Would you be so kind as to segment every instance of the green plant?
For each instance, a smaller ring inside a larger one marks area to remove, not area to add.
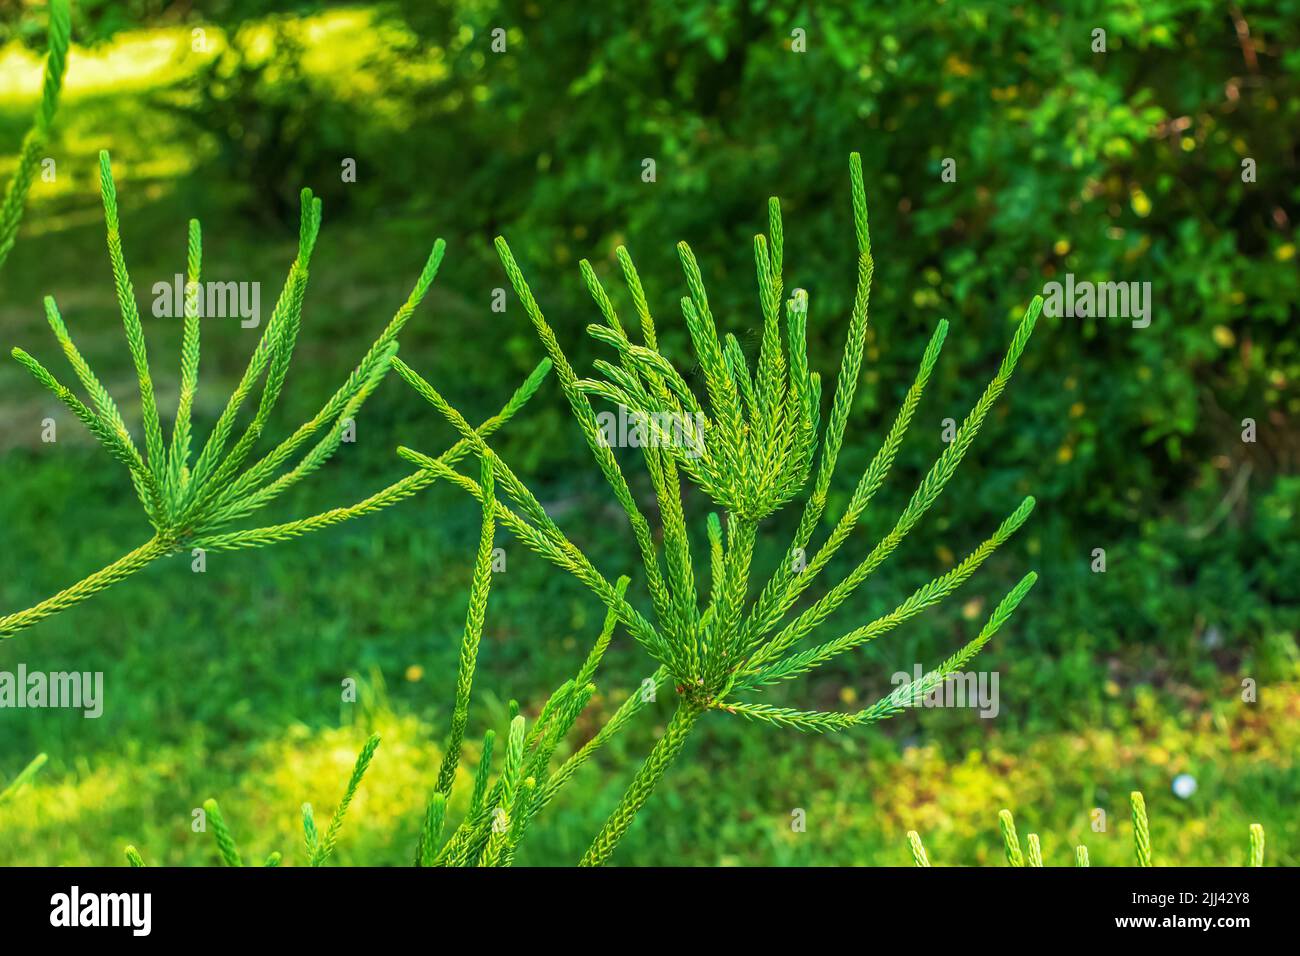
[[[65,71],[70,38],[70,13],[68,0],[49,0],[48,50],[45,67],[41,103],[32,126],[22,142],[17,168],[0,205],[0,269],[4,265],[15,242],[27,195],[56,113]]]
[[[321,866],[334,850],[344,817],[380,742],[380,737],[376,734],[371,736],[361,750],[345,790],[344,796],[332,816],[323,836],[318,835],[314,825],[314,818],[310,804],[305,803],[302,808],[304,823],[304,830],[310,866]]]
[[[716,710],[812,732],[834,731],[887,719],[965,665],[1002,626],[1037,579],[1031,572],[1003,598],[977,636],[937,668],[854,714],[798,710],[735,698],[800,675],[881,635],[949,595],[1019,528],[1034,507],[1026,497],[991,536],[955,567],[917,590],[888,615],[813,647],[797,648],[893,552],[942,492],[1010,378],[1043,306],[1038,296],[1028,308],[993,379],[920,484],[889,533],[838,583],[776,630],[852,532],[885,479],[939,355],[948,325],[939,322],[898,416],[824,543],[809,561],[803,555],[823,517],[862,363],[873,263],[860,158],[850,160],[857,261],[857,287],[830,416],[822,429],[820,379],[809,370],[807,347],[808,296],[797,288],[787,301],[784,343],[779,316],[784,290],[784,237],[779,201],[769,200],[769,233],[755,237],[754,251],[763,324],[760,350],[752,373],[736,337],[718,335],[699,266],[686,243],[677,245],[689,290],[681,305],[707,395],[708,413],[678,369],[658,349],[655,325],[638,273],[623,246],[616,252],[640,324],[642,344],[633,344],[590,263],[582,261],[582,276],[606,324],[587,327],[592,337],[614,348],[618,362],[596,361],[600,379],[578,378],[502,237],[495,241],[503,266],[551,361],[590,451],[625,512],[640,552],[654,620],[639,612],[562,532],[527,487],[446,399],[399,358],[392,363],[399,374],[440,412],[486,462],[518,512],[497,500],[493,512],[527,546],[587,584],[660,666],[656,679],[671,678],[680,697],[672,719],[581,862],[588,865],[604,864],[703,714]],[[603,398],[632,412],[663,525],[663,563],[649,522],[640,509],[594,411],[592,397]],[[788,555],[747,610],[758,524],[804,491],[808,495]],[[726,530],[715,512],[707,520],[711,591],[701,611],[680,486],[682,473],[726,513]],[[403,458],[464,488],[486,505],[496,493],[440,460],[400,447]]]
[[[422,820],[414,861],[416,866],[509,866],[530,823],[578,769],[640,708],[644,696],[635,694],[608,720],[602,729],[552,771],[551,764],[557,750],[596,691],[592,681],[612,637],[618,619],[612,610],[607,613],[600,633],[575,676],[551,694],[529,730],[516,702],[511,701],[504,761],[495,781],[491,781],[495,735],[491,729],[484,736],[467,811],[459,825],[444,839],[447,808],[460,763],[477,660],[491,588],[495,509],[491,463],[484,459],[479,486],[488,489],[482,511],[482,526],[474,563],[464,630],[461,641],[451,723],[434,790]],[[359,756],[344,795],[323,836],[318,831],[310,804],[302,805],[306,858],[311,866],[320,866],[333,850],[343,818],[378,746],[379,735],[372,735]],[[243,865],[235,843],[214,799],[204,803],[223,862],[231,866]],[[132,845],[125,851],[131,866],[144,866],[143,858]],[[615,589],[623,594],[629,579],[620,578]],[[276,852],[266,863],[277,866],[282,858]]]
[[[353,371],[315,415],[251,465],[245,465],[264,432],[283,388],[298,335],[309,266],[320,226],[321,204],[308,189],[302,192],[298,254],[247,367],[196,460],[191,467],[191,415],[197,383],[200,345],[201,231],[196,219],[189,223],[180,395],[170,445],[165,445],[137,302],[123,256],[114,183],[107,152],[100,152],[100,178],[110,257],[125,333],[139,383],[145,442],[145,453],[139,452],[115,403],[75,346],[52,297],[44,299],[47,321],[93,405],[88,407],[27,352],[14,347],[12,356],[74,413],[115,459],[126,466],[154,533],[149,540],[113,563],[30,608],[0,617],[0,637],[7,637],[131,575],[163,556],[189,548],[218,551],[260,547],[289,539],[383,508],[415,493],[434,479],[426,472],[415,472],[358,503],[282,524],[244,530],[226,530],[227,526],[256,512],[323,465],[338,450],[348,424],[387,373],[397,348],[397,337],[429,289],[442,260],[445,244],[438,238],[411,293]],[[541,362],[497,416],[479,426],[484,435],[490,434],[520,409],[540,385],[550,365]],[[261,382],[262,389],[254,416],[226,454],[240,408]],[[471,443],[460,441],[445,453],[453,462],[470,451]],[[283,465],[311,440],[316,439],[294,465],[276,476]]]
[[[1008,809],[999,811],[999,824],[1008,865],[1012,867],[1044,867],[1044,862],[1038,835],[1034,833],[1027,834],[1027,852],[1022,851],[1012,815]],[[1135,860],[1137,867],[1149,867],[1153,865],[1147,814],[1144,797],[1138,790],[1129,794],[1132,813]],[[1262,825],[1253,822],[1249,829],[1249,866],[1261,868],[1264,864],[1264,831]],[[919,834],[914,829],[906,834],[915,866],[930,868],[931,864]],[[1086,846],[1080,845],[1075,848],[1075,866],[1090,867],[1089,854]]]
[[[533,818],[553,799],[562,786],[635,712],[643,701],[642,695],[633,695],[588,742],[553,771],[549,770],[556,751],[596,691],[592,681],[612,637],[618,618],[610,609],[600,633],[576,674],[552,693],[542,707],[530,731],[512,700],[503,767],[492,787],[488,786],[495,736],[491,729],[485,735],[467,812],[459,826],[443,840],[446,810],[459,764],[477,655],[490,590],[492,545],[495,526],[496,505],[492,461],[483,458],[479,487],[486,490],[482,499],[483,519],[459,660],[455,700],[447,744],[439,770],[437,787],[428,804],[415,857],[416,866],[509,866],[513,861],[519,844]],[[615,584],[615,592],[622,596],[630,580],[624,576]]]
[[[47,754],[41,753],[36,756],[23,770],[18,773],[12,781],[0,790],[0,804],[3,804],[16,797],[23,787],[31,781],[47,761]]]
[[[791,0],[760,5],[689,0],[668,6],[613,0],[582,19],[530,17],[531,0],[481,6],[451,0],[404,0],[390,6],[416,55],[432,47],[447,68],[393,91],[407,74],[393,69],[389,96],[400,92],[415,118],[401,133],[411,176],[383,177],[391,192],[418,176],[459,183],[457,197],[438,196],[439,222],[481,229],[478,196],[493,195],[493,208],[510,210],[508,238],[521,264],[565,261],[581,222],[584,247],[610,250],[626,236],[688,236],[697,250],[730,246],[754,182],[778,183],[788,216],[798,210],[800,283],[814,291],[818,315],[848,314],[852,285],[838,282],[836,203],[826,201],[839,156],[858,141],[867,179],[889,202],[873,204],[876,233],[889,239],[890,256],[878,259],[871,305],[876,316],[907,316],[867,342],[894,356],[920,354],[938,316],[960,328],[945,344],[945,363],[980,363],[1018,292],[1076,279],[1149,281],[1154,292],[1153,327],[1133,330],[1125,320],[1051,318],[1053,334],[1034,345],[1035,373],[1016,383],[1016,434],[1001,445],[996,478],[951,498],[944,511],[955,528],[979,527],[1009,485],[1033,490],[1036,569],[1051,574],[1053,598],[1035,608],[1033,633],[1006,634],[1006,651],[1028,660],[1033,690],[999,724],[1020,727],[1106,719],[1103,692],[1115,660],[1206,691],[1221,667],[1187,633],[1228,633],[1246,658],[1271,656],[1276,635],[1300,632],[1300,550],[1292,547],[1300,442],[1300,220],[1292,171],[1300,137],[1300,2],[1238,3],[1228,9],[1202,0],[1120,6],[1080,0],[1031,5],[967,0],[963,4],[836,4],[819,8],[818,39],[807,56],[791,54],[790,25],[805,6]],[[580,337],[581,283],[555,282],[537,288],[558,336],[567,345]],[[857,415],[892,414],[890,397],[907,387],[903,362],[867,365],[875,386],[858,392]],[[526,24],[527,54],[495,60],[485,76],[479,40],[500,19]],[[677,285],[676,261],[667,243],[633,246],[646,289]],[[545,462],[511,461],[529,480],[581,468],[578,445],[550,440]],[[744,315],[749,307],[748,283],[710,283],[710,304],[716,316]],[[1105,543],[1108,554],[1131,553],[1125,574],[1094,574],[1078,557]],[[826,356],[839,345],[840,323],[809,326],[810,351]],[[562,428],[560,402],[532,409],[528,435]],[[926,403],[952,408],[962,379],[945,375],[930,385]],[[846,440],[839,467],[858,472],[874,449]],[[658,158],[658,183],[629,174],[629,155]],[[511,353],[531,346],[528,323],[508,323]],[[1093,54],[1080,33],[1104,28],[1111,54]],[[956,158],[959,182],[941,177],[941,156]],[[1242,442],[1242,418],[1258,422],[1258,441]],[[905,447],[895,471],[926,465]],[[558,150],[581,149],[582,162],[560,162]],[[818,152],[807,149],[808,127],[817,130]]]
[[[302,805],[308,864],[314,867],[323,865],[335,848],[345,815],[360,785],[380,742],[380,735],[372,734],[359,753],[343,796],[333,814],[323,836],[317,832],[310,803]],[[210,826],[221,859],[226,866],[239,867],[244,865],[232,833],[216,800],[209,798],[203,805],[207,822]],[[146,867],[144,859],[135,846],[129,845],[124,850],[131,867]],[[281,852],[271,852],[264,863],[265,867],[277,867],[282,861]]]

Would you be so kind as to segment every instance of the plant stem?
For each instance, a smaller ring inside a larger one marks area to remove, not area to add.
[[[11,637],[20,631],[60,611],[76,605],[96,593],[128,577],[172,550],[171,545],[155,536],[143,545],[125,555],[116,561],[47,599],[28,609],[0,617],[0,639]]]
[[[612,813],[580,862],[580,866],[603,866],[659,781],[680,751],[703,710],[700,705],[681,699],[664,735],[656,744],[636,774],[620,802]]]
[[[711,663],[718,671],[725,672],[738,662],[734,658],[738,650],[741,616],[745,602],[756,541],[758,521],[731,515],[728,521],[728,544],[725,560],[727,579],[722,606],[719,610],[716,629],[718,647]],[[711,683],[718,678],[719,673],[709,673],[705,679]]]

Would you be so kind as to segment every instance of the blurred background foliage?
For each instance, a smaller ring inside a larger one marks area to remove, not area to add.
[[[74,49],[52,150],[59,176],[33,188],[32,207],[0,287],[2,341],[53,357],[39,296],[53,292],[81,345],[130,415],[132,381],[105,261],[93,154],[109,147],[118,174],[127,252],[140,295],[183,268],[185,218],[203,219],[207,278],[261,281],[267,304],[292,258],[298,188],[310,184],[326,205],[286,423],[309,408],[403,299],[435,235],[449,240],[447,265],[403,341],[403,356],[469,411],[489,413],[542,354],[517,303],[492,313],[492,290],[505,285],[490,238],[507,235],[561,339],[584,368],[594,355],[581,329],[597,316],[576,272],[581,257],[613,279],[619,242],[636,257],[666,348],[686,360],[676,240],[697,250],[719,321],[756,350],[757,307],[749,242],[773,193],[785,208],[788,284],[809,290],[812,364],[833,379],[854,286],[846,154],[862,152],[877,260],[865,376],[841,464],[845,476],[869,462],[938,319],[954,323],[939,371],[864,537],[883,531],[939,448],[942,420],[965,415],[1030,297],[1054,279],[1151,282],[1152,323],[1058,317],[1042,323],[1008,395],[925,528],[832,623],[848,626],[884,612],[979,541],[1026,492],[1041,502],[1026,530],[954,602],[778,699],[839,708],[889,689],[889,674],[942,657],[1026,567],[1043,573],[1032,600],[982,659],[1001,674],[999,717],[925,710],[868,733],[818,740],[717,721],[625,841],[624,863],[905,863],[904,831],[920,829],[936,862],[996,861],[996,808],[1009,805],[1064,863],[1074,842],[1088,843],[1095,862],[1127,862],[1126,793],[1146,789],[1163,863],[1240,862],[1250,821],[1266,824],[1271,862],[1300,863],[1296,746],[1300,737],[1300,484],[1297,217],[1300,213],[1300,1],[822,3],[682,1],[591,5],[425,0],[369,4],[85,0],[74,4]],[[0,863],[115,863],[125,841],[161,862],[212,862],[208,840],[188,833],[189,810],[214,793],[253,850],[290,849],[299,802],[328,805],[367,729],[386,733],[340,860],[406,863],[448,708],[477,517],[469,500],[441,487],[392,511],[265,554],[216,555],[200,580],[180,558],[0,648],[0,668],[105,670],[109,701],[103,719],[18,710],[0,713],[0,782],[42,749],[52,758],[27,797],[0,810]],[[0,368],[0,607],[25,607],[144,539],[121,476],[104,474],[90,442],[12,367]],[[511,695],[531,711],[568,674],[599,627],[600,610],[581,589],[502,536],[509,567],[495,585],[476,721],[497,726]],[[556,389],[548,386],[499,442],[561,521],[611,576],[633,566],[625,534]],[[368,405],[357,444],[283,507],[285,515],[359,496],[400,474],[396,443],[432,450],[453,436],[393,380]],[[524,862],[573,863],[666,717],[662,704],[601,763],[584,771],[536,829]],[[0,156],[13,157],[37,96],[46,11],[40,2],[10,6],[0,19]],[[255,340],[235,322],[206,337],[197,415],[208,422]],[[594,710],[609,712],[649,668],[627,641],[611,658]],[[180,328],[157,318],[147,327],[155,356],[176,356]],[[365,679],[364,707],[339,706],[338,683],[344,675]],[[1179,772],[1201,784],[1185,802],[1168,790]],[[1090,832],[1094,806],[1115,816],[1110,833]],[[59,443],[38,441],[44,416],[59,419]],[[777,519],[763,568],[790,530]],[[790,832],[794,807],[808,809],[808,833]],[[1243,679],[1258,682],[1259,703],[1241,702]],[[1092,572],[1093,549],[1106,549],[1106,573]],[[356,183],[341,180],[343,159],[356,160]]]

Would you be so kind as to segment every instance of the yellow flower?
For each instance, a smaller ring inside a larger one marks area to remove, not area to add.
[[[419,665],[412,664],[405,671],[405,679],[409,682],[417,682],[421,680],[424,674],[424,669]]]

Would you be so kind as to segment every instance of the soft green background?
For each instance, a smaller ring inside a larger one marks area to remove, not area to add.
[[[490,414],[543,353],[516,302],[493,314],[492,289],[506,285],[489,243],[504,232],[579,368],[598,355],[581,332],[597,315],[576,272],[583,256],[613,280],[619,241],[636,256],[667,348],[689,367],[673,243],[687,238],[701,260],[715,313],[745,341],[759,320],[749,248],[771,193],[784,198],[788,285],[810,290],[812,363],[832,382],[854,283],[847,152],[863,153],[877,265],[867,359],[837,488],[840,503],[875,450],[937,319],[953,322],[944,356],[895,471],[839,569],[884,531],[939,448],[942,419],[960,419],[981,390],[1028,299],[1054,278],[1152,282],[1153,322],[1047,319],[956,480],[905,546],[826,628],[835,634],[886,611],[985,537],[1027,492],[1040,500],[1031,522],[951,603],[773,698],[795,706],[846,707],[890,690],[889,674],[936,661],[972,634],[997,598],[1030,567],[1042,580],[978,665],[1001,673],[998,719],[933,709],[825,740],[713,715],[618,850],[618,862],[652,864],[904,864],[906,829],[920,829],[936,863],[999,863],[996,810],[1007,805],[1058,864],[1084,841],[1096,865],[1131,862],[1127,792],[1146,791],[1157,863],[1243,863],[1249,822],[1265,824],[1270,863],[1298,862],[1300,581],[1296,220],[1300,212],[1300,2],[1065,2],[1055,12],[1000,2],[817,5],[725,2],[258,4],[74,3],[75,47],[53,143],[57,180],[36,183],[19,242],[0,280],[0,338],[61,368],[39,301],[52,292],[80,345],[133,422],[139,413],[104,246],[94,153],[112,150],[129,264],[147,314],[152,284],[183,269],[186,219],[203,220],[206,278],[260,282],[267,311],[293,255],[297,188],[308,184],[325,198],[325,219],[280,428],[314,412],[404,298],[436,235],[450,243],[438,284],[403,336],[402,355],[470,414]],[[118,864],[127,842],[155,863],[214,863],[210,837],[189,832],[190,810],[215,795],[250,858],[278,849],[299,864],[298,806],[331,810],[366,732],[385,736],[338,848],[341,863],[408,863],[446,724],[478,513],[465,496],[440,486],[388,512],[268,551],[211,556],[203,577],[177,557],[0,646],[0,668],[104,670],[109,701],[99,721],[57,711],[0,711],[0,782],[45,750],[51,760],[30,789],[0,811],[0,864]],[[15,363],[0,365],[0,609],[25,608],[148,538],[126,477]],[[578,665],[603,616],[591,596],[501,533],[508,571],[496,577],[470,729],[501,728],[511,696],[529,713]],[[498,443],[563,525],[609,575],[635,571],[635,549],[551,382]],[[453,434],[394,377],[367,404],[355,443],[266,521],[348,503],[403,474],[397,443],[439,452]],[[574,863],[669,714],[668,693],[537,820],[520,862]],[[0,25],[0,182],[5,182],[39,91],[44,4],[29,4]],[[230,320],[205,325],[197,426],[209,427],[256,339]],[[580,732],[587,736],[652,667],[620,633]],[[145,318],[163,408],[175,407],[179,323]],[[780,516],[764,538],[759,567],[772,568],[792,524]],[[359,705],[338,702],[343,676],[363,682]],[[1189,800],[1170,793],[1179,772],[1200,784]],[[359,182],[340,183],[341,158],[357,159]],[[58,443],[39,442],[41,419],[58,420]],[[1107,573],[1089,571],[1093,548],[1107,550]],[[1242,679],[1258,682],[1259,702],[1240,701]],[[957,183],[940,181],[943,158],[957,159]],[[490,52],[493,28],[506,29],[507,53]],[[792,809],[807,810],[807,833],[791,832]],[[1107,832],[1091,832],[1093,808],[1109,813]],[[1258,442],[1241,442],[1242,419],[1256,420]],[[1107,53],[1091,52],[1094,29],[1106,29]],[[705,501],[689,498],[702,540]]]

